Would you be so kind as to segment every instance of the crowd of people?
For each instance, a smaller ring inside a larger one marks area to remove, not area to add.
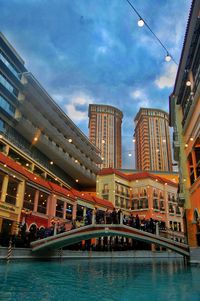
[[[158,228],[164,230],[165,228],[165,224],[161,222],[156,221],[151,218],[148,220],[144,219],[140,219],[138,215],[134,216],[133,214],[129,215],[131,216],[123,215],[123,211],[114,209],[111,211],[108,210],[104,211],[95,209],[95,211],[88,209],[85,216],[83,217],[83,221],[82,225],[89,225],[93,222],[97,224],[118,224],[122,223],[125,225],[154,234],[156,233],[156,224],[158,224]],[[75,229],[81,225],[76,220],[72,220],[70,227],[66,227],[66,223],[58,221],[56,222],[52,222],[51,226],[46,228],[37,228],[36,225],[32,225],[28,232],[26,228],[26,224],[20,225],[20,228],[18,234],[12,236],[12,242],[14,246],[19,247],[30,247],[30,243],[36,240],[41,239],[61,233],[71,229]],[[5,236],[1,241],[1,245],[8,245],[10,238]]]

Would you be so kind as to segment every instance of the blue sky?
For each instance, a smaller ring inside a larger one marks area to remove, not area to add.
[[[145,26],[141,28],[137,26],[138,17],[125,0],[0,0],[1,13],[0,24],[0,29],[25,61],[27,69],[34,75],[53,98],[84,133],[88,136],[88,103],[95,103],[112,105],[120,109],[124,115],[122,126],[123,153],[123,168],[134,168],[134,146],[132,142],[132,138],[134,131],[134,118],[140,107],[149,107],[160,108],[168,111],[168,98],[173,89],[174,80],[176,75],[177,67],[172,61],[168,63],[164,60],[166,53]],[[175,61],[179,62],[191,1],[187,0],[130,0],[172,55]],[[132,157],[127,156],[132,153]]]

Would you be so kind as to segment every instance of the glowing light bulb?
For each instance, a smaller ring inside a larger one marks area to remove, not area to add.
[[[138,25],[139,27],[143,27],[144,25],[144,21],[141,17],[138,21]]]
[[[167,56],[166,54],[165,59],[166,62],[170,62],[172,58],[167,52]]]

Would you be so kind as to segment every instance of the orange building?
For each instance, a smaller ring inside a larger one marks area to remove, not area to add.
[[[100,170],[97,179],[97,195],[112,202],[113,206],[117,209],[121,209],[124,215],[130,216],[132,213],[135,217],[138,213],[139,218],[148,220],[151,218],[164,223],[167,229],[171,229],[180,233],[180,237],[183,237],[184,228],[182,212],[182,208],[179,207],[177,201],[177,192],[178,184],[174,182],[148,172],[126,174],[120,171],[110,168]]]
[[[189,245],[192,247],[200,246],[200,33],[200,0],[193,0],[188,23],[181,57],[174,88],[172,95],[170,97],[170,125],[173,126],[174,131],[173,140],[174,158],[179,164],[180,175],[179,190],[179,203],[184,206],[187,225],[188,241]]]
[[[100,149],[101,153],[102,160],[103,162],[101,166],[106,167],[121,168],[122,164],[122,157],[121,134],[121,127],[123,115],[121,111],[116,108],[108,105],[104,105],[90,104],[89,107],[89,139],[94,145]]]
[[[141,171],[145,170],[156,171],[172,171],[172,162],[170,141],[169,128],[169,118],[167,113],[159,109],[141,108],[137,114],[134,121],[136,125],[134,135],[136,163],[136,169]]]

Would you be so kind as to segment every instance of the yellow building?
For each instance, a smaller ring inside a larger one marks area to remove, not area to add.
[[[126,174],[118,170],[110,168],[107,169],[103,169],[98,173],[97,180],[97,195],[101,198],[111,201],[115,208],[122,210],[124,215],[138,214],[140,219],[148,219],[152,218],[158,221],[162,221],[165,225],[167,229],[172,229],[181,232],[183,237],[184,227],[182,213],[182,209],[178,206],[177,199],[177,189],[178,185],[174,182],[147,172],[130,174]]]

